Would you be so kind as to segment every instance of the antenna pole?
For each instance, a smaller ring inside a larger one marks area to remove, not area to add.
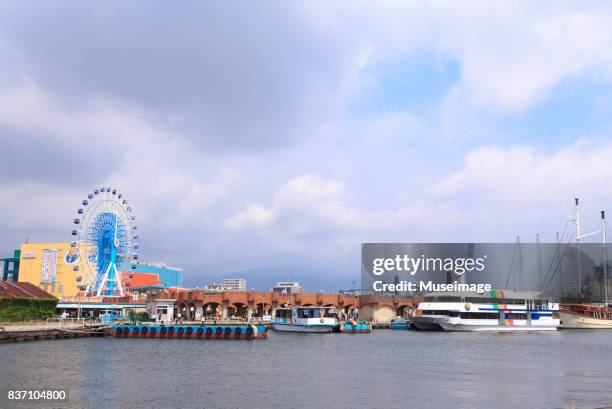
[[[602,227],[602,236],[603,258],[604,288],[604,298],[605,306],[608,307],[608,274],[607,251],[606,230],[605,215],[605,211],[601,211]]]

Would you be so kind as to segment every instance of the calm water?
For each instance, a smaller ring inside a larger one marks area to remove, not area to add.
[[[268,340],[242,341],[155,340],[100,338],[8,344],[0,345],[0,381],[5,395],[7,388],[69,388],[70,402],[55,407],[85,408],[166,408],[170,407],[199,408],[464,408],[567,408],[600,408],[612,405],[612,331],[560,331],[555,333],[509,334],[442,333],[380,330],[365,335],[327,334],[282,334],[270,332]],[[8,405],[4,395],[0,400],[0,408]]]

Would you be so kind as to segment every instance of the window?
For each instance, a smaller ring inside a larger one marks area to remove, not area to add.
[[[452,314],[453,312],[446,310],[422,310],[422,315],[442,316],[448,316]]]
[[[526,318],[526,314],[524,313],[510,313],[506,312],[505,315],[505,319],[518,320],[525,320]]]
[[[492,319],[497,320],[498,318],[498,313],[492,312],[494,313],[480,312],[461,312],[459,316],[463,319]]]

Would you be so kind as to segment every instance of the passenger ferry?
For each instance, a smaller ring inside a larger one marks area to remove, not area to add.
[[[560,324],[559,313],[559,304],[543,298],[536,292],[518,292],[494,290],[483,294],[468,292],[428,293],[419,305],[415,315],[410,321],[414,324],[417,329],[426,330],[465,331],[492,331],[496,332],[517,331],[555,331]]]
[[[304,307],[282,308],[277,308],[271,324],[272,329],[277,331],[292,332],[317,333],[330,333],[339,325],[331,309],[309,306]]]

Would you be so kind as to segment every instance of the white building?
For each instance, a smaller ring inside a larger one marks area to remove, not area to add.
[[[221,292],[225,289],[224,288],[222,284],[212,283],[213,284],[208,284],[203,287],[202,290],[206,292]]]
[[[223,286],[224,290],[237,291],[246,291],[247,289],[246,280],[244,279],[224,279],[223,282]]]
[[[277,282],[276,286],[273,288],[273,292],[290,294],[299,293],[303,290],[299,282],[292,282],[289,281],[285,282]]]

